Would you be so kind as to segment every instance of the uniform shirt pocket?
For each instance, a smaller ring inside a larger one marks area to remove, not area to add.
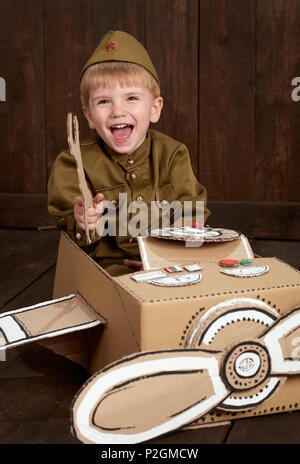
[[[96,190],[96,194],[101,192],[104,196],[104,207],[108,208],[111,207],[116,208],[114,209],[119,209],[120,203],[121,200],[121,203],[124,197],[124,193],[126,193],[126,185],[124,184],[119,184],[117,185],[99,189]]]

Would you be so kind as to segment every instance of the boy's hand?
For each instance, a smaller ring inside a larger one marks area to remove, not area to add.
[[[96,229],[97,223],[102,213],[103,209],[103,204],[104,196],[102,193],[98,193],[93,199],[93,203],[94,207],[93,208],[89,208],[88,213],[88,229],[92,231]],[[84,214],[83,199],[80,195],[74,199],[74,216],[77,224],[81,229],[85,230],[84,218]]]
[[[143,270],[143,265],[141,261],[137,261],[125,259],[123,262],[125,266],[126,265],[131,268],[135,269],[137,271]]]

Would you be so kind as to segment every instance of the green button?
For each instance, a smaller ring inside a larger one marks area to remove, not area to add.
[[[248,265],[252,264],[252,261],[248,260],[244,260],[240,261],[240,264],[243,265]]]

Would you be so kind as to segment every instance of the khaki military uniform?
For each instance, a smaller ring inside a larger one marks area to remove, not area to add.
[[[62,152],[55,161],[48,185],[48,207],[50,214],[62,218],[61,226],[76,243],[112,275],[117,275],[134,270],[122,264],[124,259],[140,259],[136,237],[132,237],[128,232],[123,236],[119,234],[119,213],[121,206],[119,202],[127,193],[127,203],[143,201],[148,205],[148,224],[150,229],[151,211],[151,202],[156,201],[157,206],[177,200],[181,202],[193,200],[193,207],[196,201],[206,201],[206,189],[199,184],[193,172],[187,148],[181,143],[157,131],[150,129],[143,144],[130,155],[116,153],[102,141],[96,133],[81,143],[82,159],[87,181],[93,197],[99,192],[103,193],[104,199],[110,201],[116,213],[115,218],[116,236],[104,236],[100,237],[97,232],[91,244],[87,245],[83,231],[79,229],[75,221],[73,212],[74,200],[80,193],[75,161],[68,150]],[[126,208],[128,224],[134,214],[130,212]],[[209,211],[205,208],[204,219],[209,215]]]

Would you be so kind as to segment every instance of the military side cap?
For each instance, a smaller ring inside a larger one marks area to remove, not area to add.
[[[110,31],[105,34],[100,43],[81,71],[80,80],[87,68],[97,63],[116,61],[133,63],[143,67],[154,76],[159,86],[160,84],[159,79],[153,64],[148,53],[141,43],[137,41],[134,37],[127,33],[122,31]]]

